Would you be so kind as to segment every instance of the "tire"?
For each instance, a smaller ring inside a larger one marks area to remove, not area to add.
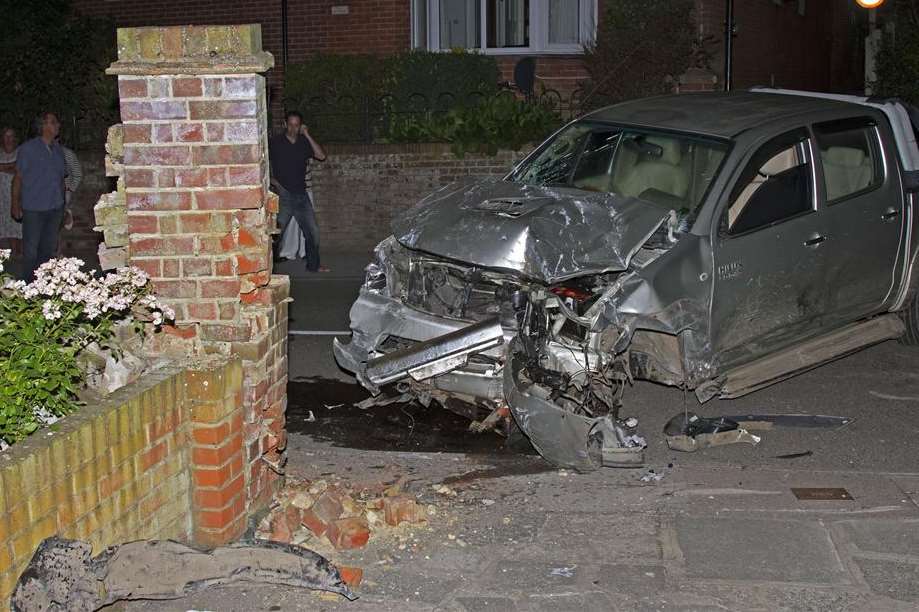
[[[899,343],[910,346],[919,346],[919,294],[915,294],[912,298],[907,306],[901,313],[903,319],[906,326],[906,332],[899,338]]]

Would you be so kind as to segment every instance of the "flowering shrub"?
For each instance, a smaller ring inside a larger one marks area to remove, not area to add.
[[[12,443],[34,432],[37,428],[73,411],[77,404],[77,391],[83,377],[77,362],[77,354],[90,343],[97,342],[102,345],[112,337],[114,324],[129,317],[159,325],[175,316],[169,309],[157,303],[156,298],[148,293],[148,277],[137,268],[122,268],[99,278],[82,271],[83,261],[73,258],[56,259],[42,265],[36,272],[34,281],[27,284],[4,276],[2,264],[9,256],[9,251],[0,251],[0,425],[0,442]]]

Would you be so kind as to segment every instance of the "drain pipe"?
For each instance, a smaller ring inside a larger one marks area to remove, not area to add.
[[[288,53],[289,49],[288,36],[288,0],[281,0],[281,25],[282,47],[282,62],[285,68],[285,70],[288,63]]]
[[[732,87],[732,76],[734,23],[734,0],[726,0],[725,14],[724,53],[724,91],[731,91]]]

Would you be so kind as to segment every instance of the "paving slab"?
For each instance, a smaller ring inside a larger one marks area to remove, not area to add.
[[[827,530],[817,521],[790,521],[749,518],[728,518],[679,516],[675,522],[678,542],[685,562],[687,575],[705,579],[828,584],[845,584],[850,578],[841,564]]]
[[[919,602],[919,563],[913,563],[865,558],[857,558],[856,561],[866,581],[874,593],[887,596],[893,599],[910,602]]]
[[[861,552],[904,555],[912,557],[919,564],[919,521],[915,520],[899,521],[861,520],[845,522],[841,525],[850,541]]]

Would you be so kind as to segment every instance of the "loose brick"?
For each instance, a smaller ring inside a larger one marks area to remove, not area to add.
[[[385,498],[384,503],[384,519],[386,523],[392,526],[397,526],[403,522],[415,523],[425,521],[425,515],[413,498],[403,495]]]
[[[332,543],[338,549],[353,549],[365,547],[370,537],[370,530],[366,519],[358,517],[351,517],[337,520],[331,523],[327,530],[326,535]]]
[[[362,582],[363,570],[360,568],[348,566],[339,566],[338,568],[339,574],[343,582],[350,587],[355,588]]]
[[[162,328],[165,333],[184,339],[189,339],[194,338],[197,334],[197,326],[193,325],[164,325]]]

